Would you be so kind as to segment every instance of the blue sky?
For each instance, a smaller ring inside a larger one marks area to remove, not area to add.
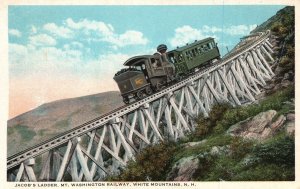
[[[24,99],[30,104],[28,98],[33,102],[24,109],[29,109],[46,102],[59,99],[85,95],[118,89],[112,79],[115,72],[122,67],[123,62],[129,57],[140,54],[154,54],[157,45],[163,43],[167,45],[170,50],[189,42],[210,36],[215,38],[219,45],[222,54],[226,53],[226,45],[230,50],[237,44],[240,38],[246,35],[254,28],[272,16],[285,6],[229,6],[225,6],[9,6],[9,66],[10,88],[10,111],[14,112],[13,98]],[[18,113],[9,113],[13,116]]]
[[[259,24],[263,22],[268,18],[285,6],[242,6],[72,6],[11,6],[9,9],[9,28],[18,30],[25,35],[21,38],[9,37],[10,42],[15,42],[26,45],[28,42],[28,36],[32,34],[31,27],[41,27],[48,23],[53,23],[59,26],[67,26],[66,19],[72,19],[75,23],[85,19],[89,21],[102,22],[113,27],[115,34],[122,34],[129,30],[141,31],[144,37],[149,40],[146,45],[138,47],[131,45],[132,48],[125,47],[120,49],[114,49],[127,53],[138,53],[137,48],[147,49],[154,48],[160,43],[166,43],[171,49],[170,41],[174,34],[175,29],[186,25],[199,30],[203,29],[203,26],[214,27],[222,29],[229,28],[233,26],[251,26]],[[210,34],[214,36],[218,36],[220,41],[232,47],[247,30],[242,30],[245,31],[235,35],[227,33],[219,32],[215,33],[207,31],[206,35]],[[93,48],[92,54],[96,57],[98,53],[106,53],[108,44],[94,43],[85,45]],[[69,41],[61,38],[57,46],[61,47]],[[85,39],[76,39],[84,43]],[[76,37],[87,37],[80,34]]]

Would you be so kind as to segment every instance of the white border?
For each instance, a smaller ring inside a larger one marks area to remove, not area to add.
[[[5,189],[12,188],[56,188],[54,187],[14,187],[16,183],[6,181],[6,157],[7,147],[6,143],[7,129],[6,129],[8,117],[8,6],[11,5],[290,5],[295,6],[295,25],[296,33],[295,35],[296,71],[295,81],[299,81],[299,70],[297,65],[299,58],[299,54],[300,50],[299,45],[299,22],[298,18],[300,14],[299,10],[300,0],[250,0],[246,1],[238,0],[187,0],[182,1],[174,0],[127,0],[123,1],[117,0],[110,0],[109,2],[104,0],[45,0],[6,0],[0,2],[0,67],[0,131],[1,135],[0,140],[1,147],[0,154],[0,165],[1,169],[0,174],[0,186]],[[214,182],[192,182],[196,185],[188,188],[200,188],[202,187],[206,189],[233,188],[237,188],[250,189],[254,188],[273,189],[291,188],[300,189],[299,168],[299,144],[299,131],[296,127],[296,157],[295,155],[296,163],[295,165],[296,169],[296,182]],[[299,95],[299,82],[296,82],[295,86],[296,90],[295,96],[296,96],[296,121],[295,125],[298,126],[299,99],[297,98]],[[160,187],[165,189],[172,188],[177,188],[175,187]],[[106,186],[105,188],[122,188],[120,187],[111,187]],[[88,187],[92,189],[100,187]],[[121,187],[124,188],[134,188],[132,187]],[[81,189],[86,187],[77,187]],[[178,187],[182,189],[187,187]],[[75,187],[67,187],[70,188],[77,188]]]

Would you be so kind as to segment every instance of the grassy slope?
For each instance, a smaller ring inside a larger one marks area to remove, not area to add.
[[[75,98],[61,100],[44,104],[35,109],[18,116],[8,121],[8,129],[7,133],[8,139],[8,156],[21,151],[29,147],[55,136],[56,135],[95,118],[122,105],[123,103],[118,91],[113,92],[109,92]]]
[[[130,162],[127,167],[120,176],[110,178],[107,180],[139,181],[152,180],[159,181],[164,181],[175,162],[182,158],[194,155],[198,155],[200,162],[198,170],[194,176],[194,180],[205,181],[234,180],[257,180],[295,180],[295,174],[294,160],[295,156],[295,145],[294,138],[286,135],[283,131],[267,141],[263,143],[242,140],[241,138],[228,136],[224,133],[230,126],[240,121],[244,120],[261,112],[272,109],[277,111],[279,115],[294,111],[294,106],[284,103],[294,98],[294,86],[277,91],[263,100],[257,105],[252,105],[236,108],[232,108],[227,105],[216,106],[210,113],[210,118],[205,118],[199,117],[198,125],[196,132],[176,143],[163,143],[148,147],[138,155],[135,162]],[[294,7],[287,7],[277,12],[278,13],[263,24],[255,29],[255,32],[271,29],[274,34],[279,37],[280,45],[283,46],[278,55],[280,59],[279,66],[285,69],[279,74],[283,74],[294,69],[294,38],[293,34],[294,26]],[[231,154],[218,156],[204,155],[214,146],[225,146],[229,146]],[[206,139],[204,144],[188,148],[184,148],[181,144],[186,142],[199,141]]]
[[[294,87],[288,87],[269,96],[257,105],[252,105],[243,107],[233,108],[226,105],[215,106],[210,113],[210,118],[199,118],[199,123],[196,132],[176,143],[167,142],[148,147],[138,155],[135,162],[130,162],[127,167],[120,176],[111,178],[108,180],[139,181],[144,181],[148,179],[156,181],[164,181],[175,162],[182,158],[192,156],[198,156],[200,163],[198,170],[194,176],[194,180],[205,181],[234,180],[294,180],[294,158],[295,154],[294,147],[295,145],[293,137],[287,137],[283,130],[275,136],[264,143],[260,143],[253,141],[248,141],[238,137],[233,137],[225,134],[225,131],[233,124],[243,120],[256,114],[271,109],[275,110],[280,114],[285,114],[294,110],[294,106],[283,103],[294,98]],[[229,146],[231,153],[227,155],[213,156],[208,153],[213,146]],[[206,143],[187,148],[182,145],[184,143],[203,140],[206,139]]]

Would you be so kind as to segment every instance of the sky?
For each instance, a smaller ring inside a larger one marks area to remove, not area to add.
[[[285,6],[280,5],[252,6],[243,5],[235,6],[231,5],[219,6],[196,6],[189,6],[9,6],[8,12],[9,62],[9,117],[12,118],[45,103],[60,99],[77,97],[109,91],[114,91],[118,90],[116,83],[112,79],[115,73],[122,68],[123,63],[132,56],[146,54],[153,54],[159,44],[166,44],[169,50],[182,46],[187,43],[207,37],[214,37],[220,49],[222,55],[235,46],[243,36],[247,35],[254,28],[268,19]]]

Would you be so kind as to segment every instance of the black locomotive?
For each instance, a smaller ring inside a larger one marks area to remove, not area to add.
[[[219,59],[220,57],[219,49],[212,38],[207,38],[200,41],[196,41],[189,45],[167,52],[167,46],[163,44],[157,47],[158,52],[153,55],[144,55],[132,57],[123,64],[128,67],[121,70],[115,74],[114,78],[120,90],[124,103],[128,104],[131,99],[139,100],[155,92],[160,90],[176,80],[183,77],[182,76],[194,71],[195,69],[211,63],[215,59]]]

